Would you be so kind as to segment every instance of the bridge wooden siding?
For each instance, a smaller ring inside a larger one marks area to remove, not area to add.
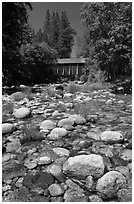
[[[57,60],[57,64],[53,67],[54,75],[63,76],[81,76],[83,73],[84,67],[85,69],[86,59],[84,58],[67,58],[65,59],[59,59]]]

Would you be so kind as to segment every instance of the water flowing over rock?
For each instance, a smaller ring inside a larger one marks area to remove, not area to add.
[[[92,176],[96,178],[98,178],[102,176],[104,172],[104,167],[105,167],[103,162],[103,158],[99,155],[92,154],[90,155],[81,155],[73,157],[71,157],[67,160],[63,166],[63,169],[64,173],[68,173],[72,175],[73,176],[84,177],[88,176]]]

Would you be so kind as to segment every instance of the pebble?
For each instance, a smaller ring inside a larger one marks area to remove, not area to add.
[[[57,165],[52,165],[54,166],[51,166],[49,170],[52,175],[60,182],[62,182],[66,179],[65,178],[62,172],[61,167]]]
[[[74,114],[75,115],[71,115],[68,119],[78,125],[81,125],[86,123],[86,119],[80,115]]]
[[[36,168],[37,166],[37,161],[38,160],[34,159],[33,160],[28,158],[28,159],[25,160],[24,165],[26,167],[31,170],[32,169]]]
[[[68,157],[70,153],[70,151],[64,148],[55,148],[54,147],[53,152],[59,156],[63,157],[61,156],[67,156]]]
[[[93,177],[91,176],[87,176],[86,181],[86,187],[91,190],[93,186],[94,180],[93,182]]]
[[[18,141],[15,141],[7,143],[6,152],[13,152],[17,150],[17,149],[21,147],[21,143]]]
[[[110,99],[106,101],[106,105],[112,105],[113,101]]]
[[[6,134],[11,133],[14,131],[14,125],[10,123],[3,123],[2,126],[2,134]]]
[[[74,121],[73,121],[68,118],[64,118],[66,119],[62,119],[58,122],[58,126],[61,127],[65,126],[66,125],[73,126],[74,125]]]
[[[94,194],[90,196],[89,197],[90,202],[103,202],[102,197],[101,199],[98,195],[94,195]]]
[[[132,150],[128,149],[124,149],[121,154],[121,157],[124,161],[128,162],[132,162]]]
[[[55,124],[50,120],[45,120],[41,123],[40,128],[40,129],[47,130],[51,130],[55,128]]]
[[[51,158],[50,158],[46,156],[42,156],[44,157],[40,157],[38,161],[39,166],[40,165],[44,165],[52,163],[52,162]]]
[[[50,185],[48,189],[50,193],[51,196],[59,196],[63,194],[64,194],[64,189],[58,184],[54,184]]]
[[[47,137],[48,137],[48,139],[52,140],[56,140],[60,139],[65,136],[67,135],[67,130],[63,128],[54,128]]]
[[[29,117],[31,113],[31,110],[29,108],[23,107],[22,108],[16,109],[14,111],[14,116],[17,118],[21,118],[19,119]]]
[[[3,152],[2,159],[3,165],[2,169],[3,185],[3,200],[6,202],[96,202],[110,201],[127,202],[132,200],[132,148],[132,144],[127,144],[133,142],[126,136],[127,129],[130,129],[131,124],[130,107],[131,102],[126,102],[126,97],[118,96],[102,90],[97,90],[90,93],[64,93],[63,99],[55,93],[55,97],[52,98],[46,94],[46,86],[38,85],[34,87],[34,93],[32,99],[26,99],[22,92],[14,94],[14,97],[2,96],[3,101],[9,103],[14,99],[14,118],[11,113],[6,115],[7,117],[2,125],[3,140],[2,143]],[[24,125],[37,126],[37,132],[32,131],[31,135],[42,135],[39,138],[33,137],[33,141],[26,142],[22,145],[20,141],[23,137]],[[30,113],[22,117],[21,112],[19,117],[15,117],[15,111],[28,109]],[[6,123],[14,128],[4,133],[3,127]],[[52,88],[55,89],[55,84]]]
[[[117,143],[122,142],[124,138],[122,134],[123,133],[121,133],[117,131],[106,131],[102,132],[102,134],[100,136],[101,140],[108,143]]]

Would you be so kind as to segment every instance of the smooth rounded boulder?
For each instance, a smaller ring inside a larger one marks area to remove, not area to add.
[[[47,130],[51,130],[55,128],[55,124],[50,120],[45,120],[41,123],[40,128],[40,129]]]
[[[102,132],[102,134],[100,136],[101,140],[108,143],[113,143],[122,142],[124,138],[122,134],[123,133],[121,133],[117,131],[106,131]]]
[[[25,118],[30,116],[31,112],[31,110],[29,108],[23,107],[15,110],[14,111],[14,116],[17,118]]]
[[[106,197],[111,198],[114,196],[116,196],[117,191],[125,185],[126,181],[125,177],[119,172],[115,171],[110,171],[108,172],[99,179],[98,179],[96,187],[96,189],[101,195]]]
[[[73,126],[74,125],[74,121],[72,120],[67,119],[69,118],[63,118],[65,119],[61,119],[58,123],[58,126],[61,127],[66,126],[64,125],[69,125]]]
[[[90,155],[81,155],[73,157],[71,157],[64,163],[63,168],[63,172],[66,174],[71,174],[72,176],[85,178],[85,177],[89,176],[93,176],[95,178],[99,178],[103,175],[105,166],[103,160],[103,159],[100,155],[92,154]]]
[[[3,123],[2,126],[2,134],[5,134],[12,133],[14,129],[14,125],[10,123]]]
[[[69,120],[74,122],[75,124],[80,125],[87,123],[86,122],[86,120],[83,116],[75,114],[73,115],[72,115],[68,118]]]
[[[56,140],[60,139],[65,136],[67,135],[67,130],[63,128],[54,128],[47,137],[48,137],[48,139],[52,140]]]
[[[12,94],[11,94],[10,98],[14,100],[15,101],[20,101],[24,99],[25,98],[25,94],[21,92],[16,92]]]

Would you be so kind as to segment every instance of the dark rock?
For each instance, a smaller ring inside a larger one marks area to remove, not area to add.
[[[18,177],[24,176],[25,172],[26,172],[26,168],[21,164],[17,163],[19,162],[14,161],[10,161],[8,162],[7,162],[3,165],[2,170],[2,175],[3,181],[5,180],[12,179]]]
[[[24,177],[23,184],[24,186],[28,188],[32,188],[32,186],[35,186],[40,187],[44,189],[48,188],[50,185],[54,183],[54,179],[52,175],[50,173],[44,172],[37,172],[34,176],[30,174],[28,174]]]
[[[3,198],[3,202],[30,202],[31,200],[31,196],[28,190],[29,189],[24,188],[26,187],[22,187],[20,188],[10,192],[11,193],[7,194],[9,195]]]
[[[31,202],[50,202],[50,199],[48,197],[42,196],[34,196],[31,200]]]

